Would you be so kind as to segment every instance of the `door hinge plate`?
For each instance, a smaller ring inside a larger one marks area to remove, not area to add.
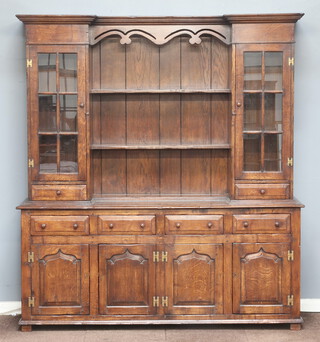
[[[287,161],[287,165],[290,167],[294,166],[293,165],[293,158],[291,157],[292,158],[288,158]]]
[[[168,307],[168,296],[163,296],[162,299],[162,306],[164,307]]]
[[[292,250],[288,250],[288,261],[294,261],[294,251]]]
[[[159,301],[160,303],[159,297],[160,296],[153,296],[153,307],[159,307]]]
[[[34,159],[28,159],[28,167],[30,168],[34,168]]]
[[[35,297],[28,297],[28,307],[34,307],[35,303]]]
[[[28,252],[28,259],[27,257],[28,263],[33,263],[34,261],[34,252]]]
[[[160,257],[159,259],[159,253],[160,255],[159,251],[153,251],[153,261],[154,263],[159,262]]]
[[[26,68],[31,67],[32,67],[32,59],[27,59],[26,66],[28,67]]]
[[[294,66],[294,57],[292,57],[290,58],[289,56],[288,61],[288,65],[290,66]]]
[[[162,254],[162,262],[167,262],[168,260],[168,252],[167,251],[163,251]]]
[[[287,305],[289,306],[293,306],[294,304],[294,296],[292,295],[288,295],[287,300]]]

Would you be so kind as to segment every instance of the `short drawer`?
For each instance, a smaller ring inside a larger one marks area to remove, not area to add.
[[[216,234],[223,233],[223,215],[166,215],[165,218],[165,228],[166,234]]]
[[[130,216],[123,216],[117,215],[111,216],[98,216],[98,233],[103,234],[155,234],[155,215],[142,216],[144,215]]]
[[[290,233],[290,214],[260,214],[254,215],[248,214],[250,215],[233,215],[233,233],[241,233],[245,234],[256,233]]]
[[[285,199],[289,198],[289,184],[235,184],[235,198],[238,199]]]
[[[31,216],[31,234],[36,235],[89,235],[89,216]]]
[[[68,200],[72,201],[77,200],[86,200],[86,185],[32,185],[32,200]]]

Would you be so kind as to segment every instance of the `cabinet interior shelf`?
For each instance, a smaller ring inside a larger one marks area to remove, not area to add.
[[[227,93],[231,93],[231,89],[91,89],[90,92],[92,94],[139,94],[150,93],[159,94],[176,93],[180,94],[191,93],[189,94],[196,93],[207,93],[211,94],[218,93],[216,94]]]
[[[232,145],[228,144],[219,144],[191,145],[137,145],[121,145],[99,144],[92,144],[91,146],[91,150],[117,150],[115,149],[124,150],[178,150],[201,149],[230,149]]]

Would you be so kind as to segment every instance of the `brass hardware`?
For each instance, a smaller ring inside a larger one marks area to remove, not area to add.
[[[115,228],[114,227],[114,226],[111,222],[109,225],[110,230],[111,229]]]
[[[181,224],[180,223],[176,223],[176,228],[180,228],[181,226]]]
[[[280,222],[278,221],[275,222],[275,227],[278,228],[280,227]]]
[[[153,307],[159,307],[159,296],[154,296],[153,299]]]
[[[34,307],[35,305],[35,298],[33,297],[28,297],[28,307]]]
[[[208,222],[207,226],[208,226],[209,229],[212,228],[213,224],[212,222]]]
[[[293,158],[291,157],[292,158],[288,158],[287,163],[288,166],[291,167],[293,166]]]
[[[46,224],[41,224],[41,228],[44,229],[46,228]]]
[[[56,193],[59,197],[61,195],[61,191],[59,190],[57,190]]]
[[[168,307],[168,296],[164,296],[166,297],[162,297],[162,306],[164,307]]]
[[[145,228],[145,224],[143,223],[141,223],[140,226],[142,229]]]
[[[249,227],[249,223],[246,221],[242,223],[244,224],[243,225],[245,228]]]
[[[84,108],[84,103],[80,103],[79,107],[80,105],[80,108]]]
[[[28,252],[28,258],[27,256],[28,263],[30,263],[34,262],[34,252]]]
[[[34,166],[34,159],[28,159],[28,166],[29,168],[33,168]]]
[[[153,262],[159,262],[159,251],[153,251]]]
[[[294,261],[294,251],[292,250],[288,250],[288,261]]]
[[[263,189],[261,189],[260,192],[261,195],[264,195],[266,191]]]
[[[241,107],[241,102],[237,102],[236,106],[237,104],[237,107]]]
[[[32,59],[27,59],[26,65],[27,63],[27,68],[30,67],[32,67]]]
[[[291,64],[293,67],[294,63],[294,57],[290,58],[288,58],[288,63],[289,67]]]
[[[168,260],[168,252],[166,251],[162,251],[162,262],[167,262]]]
[[[287,305],[289,306],[293,306],[294,304],[294,296],[292,295],[288,295],[287,300]]]
[[[76,222],[73,226],[74,229],[77,229],[78,228],[78,224]]]

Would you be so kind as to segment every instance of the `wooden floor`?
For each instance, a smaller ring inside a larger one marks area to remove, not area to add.
[[[29,341],[35,342],[39,341],[44,342],[58,341],[77,342],[93,341],[116,342],[158,342],[162,341],[175,342],[208,342],[206,341],[233,342],[295,342],[299,341],[308,342],[320,342],[320,313],[305,313],[302,315],[305,322],[302,331],[290,331],[288,325],[243,325],[223,326],[217,325],[212,327],[204,326],[146,326],[132,327],[82,326],[45,326],[35,327],[31,333],[23,333],[19,331],[18,326],[19,316],[0,316],[0,342],[7,341]]]

